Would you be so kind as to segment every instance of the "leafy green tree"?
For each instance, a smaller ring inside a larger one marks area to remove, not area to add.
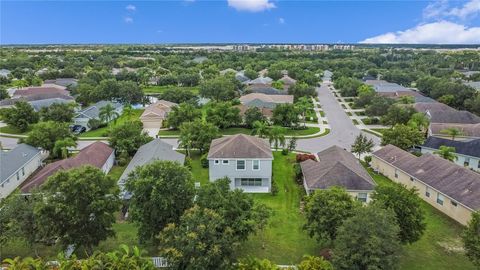
[[[115,213],[120,206],[116,181],[110,177],[105,175],[100,169],[90,166],[85,166],[67,171],[60,171],[48,178],[47,182],[41,186],[42,199],[36,201],[34,209],[37,222],[43,235],[52,239],[57,239],[65,247],[72,244],[76,247],[85,247],[89,252],[101,241],[115,235],[112,225],[115,223]]]
[[[413,128],[415,128],[422,132],[426,134],[428,134],[428,129],[430,122],[429,118],[423,113],[418,112],[413,114],[410,119],[407,123],[407,125]]]
[[[118,100],[120,102],[124,103],[137,104],[142,102],[144,98],[144,93],[142,89],[138,84],[138,83],[131,81],[119,81],[118,83],[117,81],[118,87],[118,92],[111,95],[110,99],[114,100]]]
[[[297,108],[295,108],[295,105],[291,104],[279,104],[273,109],[273,113],[272,120],[275,125],[279,125],[284,127],[288,127],[297,126],[299,122],[299,114]]]
[[[75,138],[70,131],[67,123],[61,123],[50,121],[45,122],[41,122],[34,125],[32,129],[33,130],[28,133],[28,137],[24,139],[24,142],[33,146],[42,148],[52,153],[56,142],[62,140],[71,139],[75,140]]]
[[[201,96],[206,98],[210,98],[216,101],[227,101],[231,100],[236,97],[236,92],[235,83],[228,79],[224,77],[218,77],[213,79],[204,81],[200,86],[200,90],[199,92]]]
[[[344,97],[348,97],[357,96],[357,89],[362,85],[362,81],[353,78],[345,77],[341,77],[337,79],[334,79],[334,85],[335,89],[339,89],[342,96]]]
[[[458,158],[458,157],[455,153],[455,147],[450,147],[442,145],[442,146],[439,147],[439,149],[433,153],[447,160],[452,161],[457,160]]]
[[[285,135],[286,131],[285,128],[278,126],[273,126],[268,133],[269,139],[270,146],[273,143],[275,149],[278,150],[279,147],[283,147],[285,145],[286,141]]]
[[[479,211],[472,213],[471,219],[466,227],[463,232],[462,236],[463,244],[465,249],[466,255],[475,266],[480,267],[480,212]]]
[[[214,102],[210,103],[206,111],[206,121],[216,126],[221,129],[224,129],[233,126],[238,126],[242,120],[240,114],[240,109],[236,107],[232,106],[231,102]]]
[[[139,121],[135,121],[131,122],[126,122],[116,126],[112,127],[109,133],[109,145],[115,149],[119,154],[124,152],[131,156],[135,154],[139,147],[147,143],[153,139],[145,132],[143,132],[143,124]]]
[[[449,135],[452,139],[453,140],[455,140],[456,137],[463,135],[463,132],[457,128],[453,127],[449,128],[447,128],[440,131],[443,134]]]
[[[395,216],[393,211],[384,209],[377,206],[372,205],[370,206],[358,208],[352,217],[346,219],[338,229],[337,236],[334,242],[333,257],[333,264],[335,268],[339,270],[362,269],[396,269],[398,264],[401,248],[400,242],[398,236],[400,230],[395,221]]]
[[[408,189],[405,185],[395,183],[391,185],[380,185],[375,188],[375,191],[372,196],[373,200],[373,203],[377,203],[382,207],[390,209],[394,211],[397,223],[400,229],[399,234],[399,238],[402,243],[413,243],[419,240],[425,231],[426,227],[424,212],[421,207],[422,201],[418,196],[417,190],[414,188]]]
[[[34,111],[33,107],[28,103],[24,101],[17,101],[12,108],[7,108],[2,110],[2,118],[4,122],[11,126],[16,128],[22,132],[26,132],[30,124],[38,123],[39,117],[38,113]]]
[[[360,133],[355,139],[354,143],[351,147],[351,152],[354,153],[358,154],[358,159],[360,160],[361,155],[365,153],[369,153],[371,152],[373,147],[374,147],[374,143],[372,139],[368,139],[367,136]]]
[[[306,126],[306,113],[312,106],[311,101],[306,97],[300,97],[294,105],[296,107],[297,111],[301,112],[302,118],[304,125],[305,128]]]
[[[55,103],[51,105],[52,106],[42,108],[40,111],[40,118],[44,121],[66,122],[67,123],[71,122],[74,116],[75,111],[74,110],[74,105],[72,104],[59,103]]]
[[[1,87],[0,88],[0,100],[2,100],[6,99],[10,97],[7,90],[5,89],[7,88]]]
[[[182,103],[177,106],[174,106],[170,112],[167,117],[167,122],[169,126],[175,129],[178,129],[183,123],[188,122],[192,122],[202,117],[202,112],[194,106],[192,104],[186,103]]]
[[[230,180],[227,178],[222,178],[202,186],[198,191],[195,203],[200,207],[210,209],[221,215],[226,226],[233,230],[232,234],[235,239],[239,241],[244,241],[248,239],[249,235],[253,234],[256,230],[261,229],[264,224],[264,220],[268,219],[268,213],[265,207],[256,205],[253,198],[239,189],[230,190]]]
[[[382,116],[386,114],[387,114],[388,110],[394,102],[392,99],[386,97],[380,96],[375,96],[372,100],[370,104],[365,108],[365,114],[370,117],[375,116]]]
[[[257,121],[261,122],[265,122],[266,121],[266,117],[262,114],[262,112],[259,108],[255,107],[250,107],[245,111],[244,118],[245,125],[250,128],[253,128],[254,123]]]
[[[297,269],[300,270],[333,270],[333,267],[330,262],[329,262],[321,257],[308,256],[304,256],[302,262],[298,265]]]
[[[126,182],[126,190],[132,194],[129,205],[129,209],[131,220],[139,226],[138,235],[142,242],[149,241],[153,241],[158,234],[169,223],[174,223],[178,222],[184,211],[193,205],[194,189],[194,185],[192,176],[189,170],[179,163],[170,161],[155,161],[155,162],[142,166],[137,167],[129,176]]]
[[[369,85],[363,85],[359,87],[358,92],[358,98],[354,100],[354,107],[359,108],[363,108],[369,105],[371,105],[374,99],[377,95],[373,89],[374,88],[367,86]]]
[[[160,98],[164,100],[165,100],[179,104],[186,102],[193,103],[194,100],[195,102],[196,96],[191,90],[189,90],[181,88],[171,88],[161,93]]]
[[[248,257],[250,258],[240,259],[236,266],[235,270],[236,269],[241,270],[280,270],[281,268],[274,263],[270,261],[267,259],[260,259],[254,258]]]
[[[270,128],[268,124],[269,123],[258,121],[253,122],[252,135],[256,135],[260,137],[260,138],[264,138],[269,137],[270,132]]]
[[[99,113],[99,117],[104,123],[108,123],[113,120],[118,118],[119,116],[118,112],[115,111],[115,109],[112,104],[108,104],[100,108]]]
[[[222,269],[228,269],[232,265],[235,249],[238,245],[233,234],[232,228],[228,227],[224,221],[221,215],[210,209],[195,206],[186,211],[178,223],[172,223],[168,224],[159,236],[160,242],[160,254],[168,260],[169,265],[172,269],[199,270]]]
[[[275,81],[273,81],[271,86],[274,88],[282,90],[280,89],[284,89],[284,85],[283,81],[277,80]]]
[[[218,128],[210,123],[206,123],[200,120],[196,120],[193,122],[187,122],[183,123],[180,127],[180,131],[179,142],[180,146],[186,149],[188,157],[190,154],[190,150],[194,149],[198,149],[203,154],[210,146],[212,140],[219,137],[220,135]]]
[[[403,125],[397,125],[392,128],[384,131],[382,139],[382,145],[392,144],[404,150],[408,150],[417,145],[422,145],[425,139],[422,133],[416,129],[409,126]]]
[[[68,148],[72,148],[77,146],[77,142],[72,138],[71,137],[67,137],[67,138],[60,140],[55,141],[52,153],[55,157],[59,157],[63,159],[68,158],[68,152],[69,154]]]
[[[408,107],[395,105],[391,105],[388,109],[386,114],[381,118],[381,122],[385,125],[389,125],[393,127],[394,126],[398,124],[407,124],[407,122],[411,119],[412,115],[416,112],[414,108],[412,107]]]
[[[306,98],[315,97],[317,94],[315,89],[316,88],[305,83],[300,82],[293,85],[288,89],[288,93],[289,95],[293,95],[295,100],[297,100],[302,97],[308,97]]]
[[[316,190],[311,196],[307,197],[305,208],[306,223],[303,228],[309,233],[310,237],[316,237],[318,241],[327,240],[335,240],[339,228],[347,218],[352,217],[359,205],[344,189],[338,187],[334,187],[326,190]]]
[[[123,107],[123,109],[122,114],[128,118],[129,119],[133,116],[134,112],[134,110],[131,104],[130,103],[126,103]]]

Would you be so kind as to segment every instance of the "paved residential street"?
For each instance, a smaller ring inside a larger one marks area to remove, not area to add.
[[[361,132],[352,122],[337,101],[333,94],[328,88],[326,83],[322,83],[321,87],[317,88],[319,98],[319,102],[329,123],[331,129],[329,134],[325,136],[309,139],[298,140],[297,145],[298,150],[316,153],[325,149],[333,145],[337,145],[350,151],[351,145],[355,139]],[[377,137],[368,133],[363,132],[368,138],[372,138],[377,146],[380,144],[380,139]]]

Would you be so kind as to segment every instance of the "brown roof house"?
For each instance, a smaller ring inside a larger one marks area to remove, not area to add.
[[[429,131],[429,135],[431,136],[446,137],[450,137],[443,132],[446,129],[450,128],[454,128],[458,129],[461,133],[458,137],[472,139],[480,139],[480,123],[476,124],[461,124],[441,123],[431,123],[430,126]]]
[[[232,136],[228,136],[213,140],[210,147],[207,157],[209,161],[209,178],[211,182],[221,178],[228,177],[231,181],[230,185],[231,189],[241,189],[246,192],[253,193],[267,193],[271,191],[272,164],[273,158],[272,152],[269,144],[266,140],[252,136],[241,134]]]
[[[395,182],[403,184],[409,187],[415,187],[418,191],[420,197],[431,205],[458,222],[465,225],[470,220],[472,212],[480,210],[480,174],[442,158],[428,153],[418,157],[407,152],[393,145],[388,145],[372,153],[372,168]]]
[[[317,190],[321,190],[330,188],[335,186],[344,188],[347,192],[358,200],[364,202],[370,202],[370,195],[373,191],[376,185],[372,178],[355,157],[347,151],[335,145],[324,150],[318,153],[319,161],[307,160],[299,164],[302,170],[304,187],[308,195]]]
[[[282,81],[284,85],[284,88],[287,89],[291,86],[295,85],[296,84],[296,80],[292,78],[287,75],[285,75],[278,81]]]
[[[270,95],[259,93],[252,93],[240,97],[240,102],[244,105],[249,107],[268,108],[273,109],[279,104],[283,104],[287,103],[292,104],[294,99],[293,95]]]
[[[144,128],[161,128],[163,121],[167,118],[168,114],[174,106],[178,105],[175,103],[164,100],[159,100],[146,108],[140,117],[142,123]]]
[[[41,86],[36,86],[18,89],[13,92],[12,98],[27,97],[25,96],[36,95],[41,95],[58,94],[68,96],[70,95],[69,91],[66,90],[66,87],[61,86],[53,84],[45,84]]]
[[[69,170],[74,168],[78,168],[82,166],[88,165],[96,167],[102,170],[105,174],[109,172],[114,163],[115,156],[113,148],[102,142],[97,141],[81,150],[78,154],[70,158],[54,162],[49,164],[43,168],[30,179],[23,183],[21,190],[22,192],[27,193],[31,191],[32,189],[41,185],[52,175],[61,170]]]

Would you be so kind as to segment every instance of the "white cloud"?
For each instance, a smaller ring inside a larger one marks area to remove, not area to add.
[[[428,5],[423,11],[423,19],[433,19],[456,18],[464,20],[468,19],[470,17],[474,17],[480,13],[480,0],[471,0],[467,2],[461,7],[450,7],[448,0],[439,0]]]
[[[270,0],[227,0],[229,6],[234,8],[239,11],[242,11],[257,12],[271,9],[276,7],[274,3],[270,2]]]
[[[431,23],[421,24],[404,31],[391,32],[366,39],[359,43],[386,43],[425,44],[475,44],[480,43],[480,27],[471,27],[447,21],[440,21]]]
[[[125,23],[133,23],[133,18],[128,16],[124,18]]]
[[[285,19],[283,18],[279,18],[278,21],[280,24],[285,24]]]
[[[125,9],[130,12],[132,12],[136,11],[136,6],[130,4],[126,6]]]

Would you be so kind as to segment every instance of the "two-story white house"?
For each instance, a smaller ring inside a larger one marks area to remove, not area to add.
[[[32,146],[25,144],[20,144],[8,152],[0,151],[0,200],[6,197],[22,184],[27,178],[41,166],[43,161],[47,155],[40,150]]]
[[[211,182],[221,178],[227,177],[231,180],[230,185],[231,189],[241,189],[249,193],[267,193],[271,191],[272,168],[273,155],[269,144],[266,140],[252,136],[241,134],[224,137],[212,141],[208,155],[209,167],[209,178]]]

